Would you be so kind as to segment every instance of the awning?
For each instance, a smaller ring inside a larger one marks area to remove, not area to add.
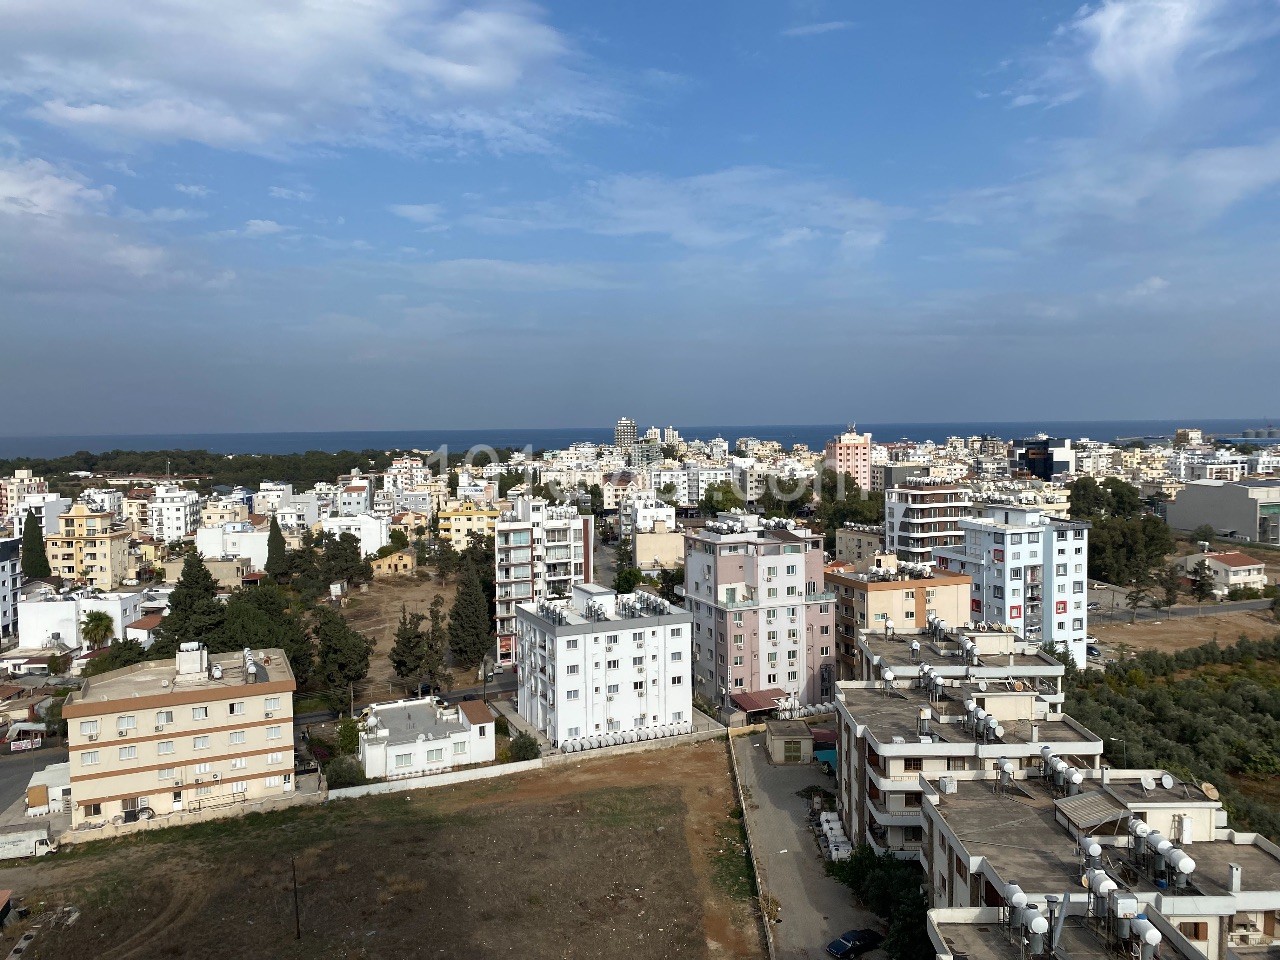
[[[779,688],[770,688],[764,690],[741,693],[731,695],[731,700],[742,710],[747,713],[761,712],[776,709],[779,702],[789,696]]]
[[[1078,830],[1089,830],[1102,824],[1120,820],[1128,816],[1128,809],[1104,791],[1098,790],[1057,800],[1056,806]]]

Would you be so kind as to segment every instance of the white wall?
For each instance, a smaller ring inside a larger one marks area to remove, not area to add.
[[[359,539],[361,553],[366,556],[375,553],[389,542],[389,519],[366,513],[353,516],[343,516],[326,518],[321,521],[323,532],[339,536],[343,533],[351,533]]]
[[[269,531],[258,531],[246,523],[233,522],[217,527],[202,527],[196,530],[195,545],[197,550],[204,558],[215,559],[223,557],[242,557],[249,560],[255,570],[264,570],[267,559]]]

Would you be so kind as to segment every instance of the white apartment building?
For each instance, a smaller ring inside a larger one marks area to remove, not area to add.
[[[569,600],[517,605],[518,708],[521,716],[560,748],[570,750],[686,732],[692,729],[692,685],[690,675],[690,614],[648,593],[621,594],[594,584],[578,584]]]
[[[660,527],[666,532],[675,531],[676,518],[675,508],[658,499],[652,491],[640,491],[622,503],[619,509],[619,530],[621,536],[632,537],[638,532],[649,533]]]
[[[924,478],[914,478],[907,483],[886,491],[885,514],[885,550],[897,554],[900,560],[918,563],[933,562],[935,549],[964,542],[959,524],[961,519],[970,516],[972,503],[970,488]]]
[[[374,493],[371,479],[366,478],[345,485],[338,491],[337,504],[338,513],[343,517],[354,516],[360,514],[370,513],[373,508]]]
[[[33,513],[47,538],[59,530],[59,518],[70,510],[73,501],[57,494],[45,492],[23,495],[13,502],[12,512],[6,519],[12,527],[15,536],[21,537],[28,515]]]
[[[27,596],[17,603],[20,646],[26,649],[49,649],[61,646],[73,648],[82,645],[81,627],[87,613],[94,611],[106,613],[113,621],[113,639],[125,639],[127,626],[141,618],[144,607],[155,603],[155,597],[145,592],[93,593],[81,591],[61,595],[50,589]]]
[[[275,512],[293,496],[293,488],[291,483],[275,481],[263,481],[252,499],[252,512],[259,515],[269,515]]]
[[[1086,667],[1088,523],[1052,518],[1038,509],[999,505],[980,505],[981,516],[960,521],[963,543],[936,549],[935,555],[939,568],[969,575],[973,580],[970,613],[971,621],[1008,624],[1023,637],[1069,653],[1078,667]]]
[[[28,469],[16,469],[12,477],[0,478],[0,517],[11,517],[18,501],[27,496],[48,493],[48,484],[44,478],[34,476],[32,471]]]
[[[453,707],[443,707],[433,698],[371,704],[361,717],[359,755],[366,777],[395,779],[442,773],[458,767],[492,762],[496,759],[494,719],[490,706],[480,701],[465,701]]]
[[[19,557],[21,540],[19,536],[12,538],[0,538],[0,638],[6,638],[15,634],[17,622],[17,605],[21,583],[20,562]]]
[[[117,520],[123,519],[124,492],[118,489],[110,488],[92,488],[86,490],[80,495],[80,499],[92,507],[95,511],[110,513]]]
[[[421,457],[415,456],[403,456],[394,459],[384,473],[384,483],[386,487],[402,490],[415,489],[426,484],[432,475],[431,467],[424,463]]]
[[[388,517],[379,517],[369,513],[359,515],[331,517],[323,518],[320,522],[323,531],[336,537],[344,533],[350,533],[360,541],[360,551],[363,557],[377,552],[389,543],[389,534],[390,522]]]
[[[287,658],[279,648],[210,656],[200,644],[184,644],[174,660],[144,662],[91,678],[67,697],[62,713],[67,722],[71,769],[72,824],[125,822],[183,811],[224,808],[230,810],[248,801],[286,795],[293,791],[294,752],[292,695],[296,686]]]
[[[195,532],[195,548],[202,557],[211,560],[239,557],[249,560],[254,571],[265,570],[268,552],[269,529],[258,529],[248,521],[234,521],[211,526],[202,526]]]
[[[511,510],[501,514],[494,527],[495,559],[497,660],[502,665],[515,662],[516,610],[518,604],[570,596],[572,586],[592,582],[594,519],[591,515],[580,515],[576,507],[551,505],[544,499],[526,495],[516,499]]]
[[[835,680],[834,595],[825,591],[822,536],[790,521],[772,521],[741,513],[722,513],[702,529],[685,533],[685,598],[693,615],[694,691],[727,710],[734,706],[750,712],[789,697],[807,705],[831,700]]]
[[[199,523],[199,496],[197,492],[177,485],[158,485],[154,490],[149,511],[150,533],[153,538],[163,543],[168,543],[184,539],[196,530]]]

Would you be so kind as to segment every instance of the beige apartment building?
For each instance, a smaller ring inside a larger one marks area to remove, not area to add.
[[[439,524],[438,529],[439,537],[450,542],[456,550],[461,551],[469,545],[471,534],[476,533],[482,536],[493,536],[501,513],[496,507],[483,507],[471,501],[451,501],[446,508],[438,511]]]
[[[46,537],[46,550],[52,574],[69,580],[81,580],[89,586],[109,589],[119,584],[128,574],[128,530],[115,523],[112,513],[97,511],[83,503],[75,503],[69,511],[58,518],[58,532]]]
[[[185,644],[174,660],[146,662],[93,677],[68,697],[62,712],[68,724],[73,828],[85,823],[126,822],[174,812],[227,808],[249,801],[290,794],[293,790],[294,754],[292,694],[296,684],[286,657],[280,649],[212,655],[200,644]]]

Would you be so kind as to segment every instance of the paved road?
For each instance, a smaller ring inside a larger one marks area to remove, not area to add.
[[[616,571],[616,562],[617,552],[615,546],[603,544],[597,539],[595,543],[593,554],[593,581],[608,587],[612,585]]]
[[[6,753],[0,756],[0,811],[4,811],[24,796],[26,788],[33,773],[55,763],[65,762],[68,758],[67,749],[60,747],[48,747],[40,749],[14,754]]]
[[[768,761],[761,735],[732,738],[744,790],[749,794],[746,813],[754,851],[760,861],[764,890],[779,902],[781,921],[772,927],[779,960],[824,960],[826,944],[849,929],[880,925],[873,914],[857,905],[850,890],[827,876],[815,837],[808,827],[806,801],[796,793],[813,784],[831,790],[834,781],[812,764],[804,766],[772,766]],[[883,953],[868,954],[872,960]]]

